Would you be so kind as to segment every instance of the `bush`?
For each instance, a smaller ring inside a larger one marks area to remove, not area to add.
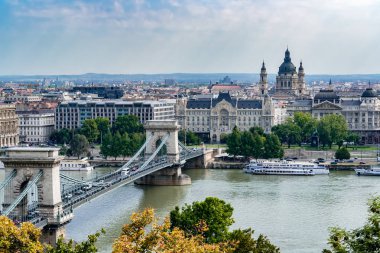
[[[350,159],[350,155],[349,151],[345,148],[340,148],[342,149],[338,149],[335,154],[335,158],[341,160],[346,159]]]

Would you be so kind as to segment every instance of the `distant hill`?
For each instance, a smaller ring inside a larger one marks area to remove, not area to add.
[[[173,79],[177,82],[181,83],[182,82],[203,83],[208,84],[211,80],[212,84],[224,78],[223,77],[228,75],[232,80],[241,83],[255,83],[259,81],[259,74],[251,73],[183,73],[161,74],[109,74],[87,73],[80,75],[24,75],[0,76],[0,81],[22,81],[20,82],[33,81],[47,79],[55,79],[57,78],[61,81],[65,80],[72,81],[79,81],[98,82],[111,81],[115,82],[120,81],[143,81],[150,82],[155,81],[162,82],[166,79]],[[380,82],[380,74],[352,74],[350,75],[306,75],[305,79],[308,83],[315,81],[327,81],[331,78],[333,82],[345,82],[370,81],[374,83]],[[268,78],[270,82],[274,82],[276,75],[274,74],[269,74]]]

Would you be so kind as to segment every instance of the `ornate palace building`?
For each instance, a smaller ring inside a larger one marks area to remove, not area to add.
[[[325,115],[330,114],[340,114],[344,116],[347,122],[349,130],[353,131],[359,135],[363,144],[378,144],[380,141],[380,102],[376,90],[370,87],[365,90],[360,97],[351,98],[339,96],[331,87],[331,84],[329,89],[322,90],[315,95],[313,99],[303,100],[296,100],[289,103],[287,107],[288,115],[292,116],[294,112],[301,111],[311,113],[313,117],[320,119]]]
[[[17,145],[19,142],[19,129],[18,118],[16,114],[16,109],[15,105],[9,104],[0,104],[0,147],[13,146]]]
[[[262,127],[266,132],[270,132],[271,127],[273,126],[274,118],[274,109],[272,101],[268,95],[264,95],[262,99],[252,100],[248,100],[236,98],[232,98],[229,93],[220,93],[216,98],[212,97],[208,98],[183,100],[178,101],[176,107],[176,118],[179,122],[182,128],[196,133],[204,137],[204,139],[209,139],[213,143],[220,141],[221,135],[231,133],[233,128],[236,126],[241,130],[247,130],[251,127],[256,126]]]

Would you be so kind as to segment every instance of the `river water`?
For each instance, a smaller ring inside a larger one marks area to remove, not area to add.
[[[101,237],[98,245],[101,252],[110,252],[113,240],[119,235],[122,225],[128,222],[132,212],[148,207],[154,207],[159,217],[163,217],[176,206],[203,199],[208,196],[214,196],[231,203],[234,208],[234,215],[235,223],[232,228],[241,228],[252,227],[255,231],[255,237],[260,233],[267,235],[272,242],[281,248],[281,252],[320,252],[327,247],[328,228],[332,226],[342,226],[348,228],[353,228],[363,225],[367,216],[367,199],[380,191],[380,177],[358,177],[352,172],[333,172],[328,176],[297,177],[293,176],[260,176],[248,175],[239,170],[185,170],[192,179],[192,185],[179,187],[147,186],[125,185],[87,203],[75,210],[75,218],[67,227],[67,236],[75,240],[84,240],[86,236],[102,228],[106,230],[106,235]],[[104,173],[109,169],[103,168],[97,173]]]
[[[255,231],[255,238],[260,233],[264,234],[285,253],[295,253],[320,252],[327,247],[328,228],[332,226],[340,226],[348,228],[353,228],[363,225],[367,216],[367,199],[380,191],[380,177],[358,177],[352,172],[331,172],[329,176],[324,175],[308,177],[284,176],[268,176],[248,175],[239,170],[199,170],[185,170],[192,179],[192,185],[179,187],[125,185],[95,199],[74,210],[75,218],[66,227],[67,237],[78,241],[86,239],[87,235],[93,233],[102,228],[106,229],[106,235],[101,236],[98,245],[100,252],[111,252],[113,240],[120,234],[122,225],[128,222],[131,214],[146,207],[154,207],[159,217],[163,217],[176,206],[203,199],[208,196],[214,196],[231,203],[234,208],[234,215],[235,223],[232,228],[240,228],[252,227]],[[70,172],[70,176],[89,178],[109,172],[111,168],[98,168],[93,172]]]

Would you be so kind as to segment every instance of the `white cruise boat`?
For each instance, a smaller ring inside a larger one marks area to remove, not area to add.
[[[93,170],[93,166],[90,165],[87,159],[87,158],[77,160],[73,159],[69,159],[61,161],[60,166],[60,170],[65,171],[89,171]]]
[[[329,169],[322,165],[309,162],[284,161],[267,161],[269,160],[259,161],[261,160],[256,161],[252,160],[249,165],[246,166],[245,171],[247,173],[255,174],[272,175],[305,175],[309,176],[318,175],[324,175],[329,174]]]
[[[356,174],[359,176],[363,175],[364,176],[380,176],[380,167],[371,167],[369,168],[361,168],[355,169]]]

